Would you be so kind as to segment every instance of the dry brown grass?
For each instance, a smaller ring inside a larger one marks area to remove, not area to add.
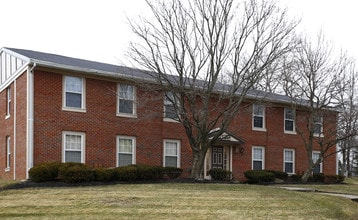
[[[358,204],[347,199],[336,197],[311,193],[293,192],[273,187],[235,184],[184,184],[165,183],[161,184],[123,184],[108,186],[74,187],[56,188],[31,188],[0,191],[0,219],[6,219],[126,219],[355,219],[358,215]]]

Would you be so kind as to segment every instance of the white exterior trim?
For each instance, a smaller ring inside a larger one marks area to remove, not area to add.
[[[26,106],[27,110],[26,133],[26,164],[26,177],[28,180],[29,176],[28,171],[33,167],[34,157],[33,147],[34,143],[34,75],[33,71],[36,65],[35,63],[32,68],[28,65],[27,72],[27,101]]]

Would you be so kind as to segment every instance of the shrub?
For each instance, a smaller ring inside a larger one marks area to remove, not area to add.
[[[345,177],[341,175],[325,175],[324,178],[324,183],[341,183],[343,182]]]
[[[31,181],[35,182],[39,182],[52,181],[58,178],[58,170],[61,163],[57,161],[53,162],[51,162],[45,163],[35,166],[29,170],[29,176]]]
[[[94,176],[96,181],[105,182],[107,182],[113,180],[114,176],[114,169],[108,168],[98,168],[94,170]]]
[[[182,168],[172,167],[164,167],[164,173],[171,179],[175,179],[179,177],[183,171],[183,169]]]
[[[294,174],[290,176],[290,179],[295,182],[301,182],[302,180],[302,175]]]
[[[324,177],[326,176],[322,173],[314,173],[312,176],[312,181],[318,183],[323,183],[324,181]]]
[[[125,166],[123,167],[118,167],[113,169],[114,174],[113,176],[114,180],[123,181],[132,181],[137,180],[137,168],[134,166]]]
[[[209,170],[209,175],[215,180],[230,180],[231,178],[231,172],[229,171],[217,168],[212,168],[214,169]]]
[[[63,163],[59,168],[59,177],[61,181],[68,183],[72,183],[89,182],[94,180],[94,173],[93,169],[86,165],[81,163],[67,162],[69,163]]]
[[[129,165],[137,168],[137,180],[154,180],[161,179],[163,176],[164,168],[160,166],[141,165]]]
[[[262,170],[249,170],[244,172],[245,177],[247,178],[249,183],[254,183],[252,184],[261,183],[266,183],[273,182],[275,179],[275,175],[271,172],[266,171]]]
[[[274,174],[275,178],[283,180],[286,180],[288,176],[288,174],[286,172],[274,170],[266,170],[264,171],[270,172]]]

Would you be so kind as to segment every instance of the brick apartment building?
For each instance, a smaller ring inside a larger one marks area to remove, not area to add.
[[[159,91],[152,91],[146,84],[146,76],[144,72],[136,69],[84,60],[52,54],[20,49],[2,48],[0,52],[0,179],[28,179],[28,169],[38,164],[50,161],[73,161],[85,163],[94,167],[112,167],[133,164],[147,164],[180,167],[184,169],[182,177],[190,176],[192,156],[189,143],[181,124],[171,119],[171,115],[166,109],[164,95]],[[306,122],[300,119],[302,111],[292,108],[288,97],[276,94],[259,92],[259,96],[248,96],[243,105],[248,107],[239,113],[227,131],[227,138],[211,148],[207,153],[204,169],[204,177],[209,178],[208,172],[213,166],[232,171],[234,179],[242,179],[244,170],[261,169],[280,170],[293,174],[304,171],[307,167],[307,158],[302,139],[296,132],[296,126],[305,126]],[[336,174],[336,156],[333,154],[314,170],[328,174]],[[323,134],[326,126],[323,118],[320,122]],[[316,147],[312,157],[317,158],[320,149]],[[333,148],[327,153],[333,153],[335,149]],[[256,102],[260,98],[265,102]]]

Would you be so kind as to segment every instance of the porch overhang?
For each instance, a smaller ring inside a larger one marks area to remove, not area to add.
[[[245,141],[240,138],[233,135],[227,132],[223,132],[213,143],[214,146],[220,146],[224,145],[235,146],[243,146],[245,142]],[[210,132],[210,138],[208,139],[212,139],[219,131],[220,133],[220,129],[215,129]]]

